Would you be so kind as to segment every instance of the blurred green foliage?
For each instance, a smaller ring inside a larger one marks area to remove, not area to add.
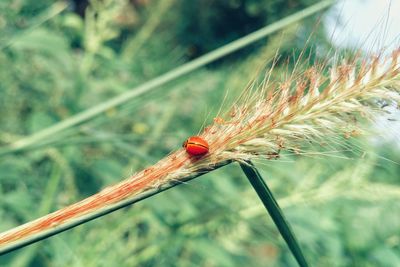
[[[49,0],[27,1],[3,0],[0,4],[0,145],[5,145],[60,121],[180,65],[187,59],[198,55],[304,7],[316,1],[181,1],[137,1],[91,0],[83,18],[62,3]],[[260,66],[280,48],[281,54],[290,54],[296,45],[303,46],[316,19],[269,38],[268,42],[253,47],[251,53],[241,53],[217,66],[203,69],[117,108],[109,110],[101,116],[56,135],[26,151],[0,156],[0,231],[4,231],[88,196],[155,162],[179,146],[188,135],[194,134],[217,113],[229,88],[228,101],[238,95]],[[293,266],[295,262],[252,189],[237,166],[232,165],[135,205],[0,258],[0,266]],[[353,144],[353,153],[332,152],[323,154],[287,155],[276,161],[265,160],[257,163],[280,202],[313,266],[400,266],[400,227],[399,148],[384,145],[372,146],[366,138]],[[318,32],[314,42],[325,42],[324,37]]]

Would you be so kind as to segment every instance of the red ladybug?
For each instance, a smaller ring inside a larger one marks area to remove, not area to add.
[[[205,154],[208,153],[209,149],[209,145],[208,145],[207,141],[202,138],[198,136],[191,136],[193,137],[189,137],[183,144],[183,148],[184,147],[187,153],[193,156],[200,156]]]

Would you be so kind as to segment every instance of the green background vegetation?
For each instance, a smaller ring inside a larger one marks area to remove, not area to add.
[[[202,54],[316,2],[283,0],[267,1],[234,0],[160,1],[149,0],[133,1],[93,0],[86,9],[80,6],[63,8],[64,3],[47,0],[29,1],[2,0],[0,6],[0,144],[6,145],[54,124],[151,79]],[[20,152],[0,155],[0,232],[11,228],[86,197],[153,163],[181,145],[186,137],[197,133],[204,123],[209,123],[218,111],[228,90],[230,100],[238,95],[259,68],[279,50],[284,55],[290,55],[303,48],[317,18],[313,18],[284,31],[209,66],[70,129],[57,134]],[[259,200],[238,166],[232,165],[129,207],[0,258],[0,266],[295,266],[294,260]],[[280,160],[260,160],[256,164],[276,195],[294,229],[307,257],[314,266],[400,266],[400,183],[399,148],[390,144],[372,142],[370,137],[353,141],[351,151],[282,156]],[[315,42],[329,48],[322,30],[317,30],[309,46],[315,47]]]

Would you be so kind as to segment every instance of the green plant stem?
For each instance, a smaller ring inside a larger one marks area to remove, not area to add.
[[[258,171],[253,164],[249,160],[245,163],[240,163],[240,166],[263,203],[278,229],[298,263],[300,267],[305,267],[309,266],[303,254],[296,238],[290,226],[272,193]]]
[[[182,178],[182,179],[170,182],[153,189],[148,190],[114,204],[105,207],[62,224],[45,231],[43,231],[31,236],[0,247],[0,256],[37,242],[72,228],[108,214],[115,211],[128,206],[176,186],[182,184],[209,172],[218,169],[231,163],[231,160],[218,163],[205,169],[200,170],[195,173]]]
[[[151,80],[139,86],[117,96],[109,100],[96,105],[56,124],[31,135],[21,139],[7,146],[0,149],[0,155],[6,154],[19,151],[56,134],[64,130],[79,124],[99,115],[109,109],[113,108],[169,82],[193,71],[227,55],[259,40],[287,26],[299,21],[324,9],[332,5],[336,1],[332,0],[325,0],[313,5],[265,27],[217,49],[200,57]]]

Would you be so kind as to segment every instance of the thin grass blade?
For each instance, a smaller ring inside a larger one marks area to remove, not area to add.
[[[260,198],[281,234],[299,265],[299,266],[304,267],[309,266],[307,262],[296,238],[290,226],[272,193],[258,171],[253,164],[249,160],[245,163],[239,163],[243,171]]]

